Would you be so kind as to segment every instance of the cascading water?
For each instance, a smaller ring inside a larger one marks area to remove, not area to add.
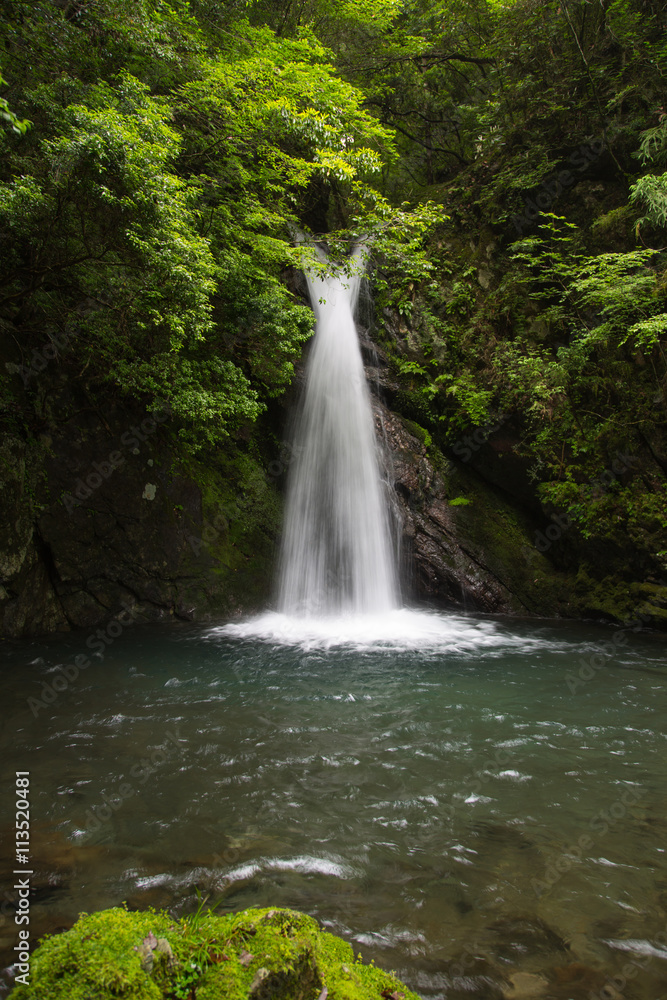
[[[366,252],[362,245],[352,257],[353,274],[320,276],[312,270],[306,272],[310,297],[317,319],[316,332],[307,367],[305,391],[296,425],[294,456],[288,484],[285,528],[281,556],[279,608],[286,615],[307,617],[388,612],[400,606],[386,504],[381,481],[373,417],[354,318]],[[323,264],[328,263],[323,252],[317,251]]]

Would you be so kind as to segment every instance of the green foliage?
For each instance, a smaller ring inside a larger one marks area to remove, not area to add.
[[[17,1],[8,7],[2,29],[17,112],[7,119],[18,133],[24,129],[18,114],[26,112],[34,125],[27,134],[4,139],[8,151],[0,171],[0,222],[11,238],[0,243],[0,318],[11,360],[19,371],[49,335],[77,344],[52,367],[97,397],[116,390],[138,397],[151,409],[166,402],[192,448],[212,447],[254,419],[291,381],[294,363],[313,328],[312,315],[287,288],[286,275],[311,260],[307,247],[294,245],[292,231],[315,200],[333,249],[343,253],[363,234],[398,273],[415,276],[429,272],[422,237],[441,214],[431,206],[392,206],[376,185],[394,154],[392,134],[364,107],[364,93],[337,75],[327,50],[305,24],[298,37],[280,37],[267,26],[242,19],[253,7],[230,3],[217,10],[207,2],[104,0],[91,4]],[[370,0],[358,9],[343,1],[329,11],[340,22],[386,26],[396,12],[395,3]],[[30,427],[50,381],[45,375],[38,392],[35,381],[2,397],[6,414],[21,408]]]
[[[270,193],[289,200],[287,188],[302,187],[316,176],[348,181],[363,172],[374,173],[381,167],[380,150],[391,146],[390,134],[362,109],[363,94],[333,75],[325,50],[311,34],[301,39],[279,39],[269,30],[238,24],[234,42],[225,53],[203,63],[200,78],[183,85],[178,94],[178,109],[192,127],[193,155],[198,156],[203,165],[215,163],[218,170],[223,167],[228,183],[241,186],[251,180],[255,196]],[[219,162],[220,149],[212,156],[210,146],[212,137],[229,144],[230,161]],[[261,164],[251,161],[255,154],[264,153]]]
[[[395,17],[399,14],[402,5],[400,0],[305,0],[281,2],[274,0],[249,0],[242,5],[253,22],[268,24],[281,35],[293,34],[310,25],[327,44],[342,38],[347,38],[361,30],[389,30]]]
[[[514,260],[519,266],[519,285],[544,305],[543,315],[562,341],[558,347],[532,345],[528,336],[497,346],[496,362],[510,400],[516,405],[520,399],[532,425],[537,458],[560,477],[566,448],[570,464],[577,456],[613,454],[614,442],[634,436],[630,428],[654,421],[655,414],[649,404],[650,382],[642,387],[639,397],[619,377],[627,363],[622,349],[625,344],[650,348],[658,343],[664,299],[658,274],[652,265],[657,254],[650,250],[600,254],[592,258],[576,252],[573,237],[553,218],[537,236],[515,244]]]
[[[173,994],[176,1000],[187,1000],[196,989],[197,985],[209,964],[220,960],[218,934],[220,929],[218,921],[212,921],[210,917],[221,903],[221,899],[207,910],[208,896],[203,896],[197,888],[198,907],[194,912],[183,918],[181,925],[180,951],[185,951],[187,957],[178,968],[173,986]]]
[[[633,185],[631,196],[633,203],[643,208],[646,213],[639,221],[638,226],[648,223],[660,227],[667,227],[667,173],[658,176],[649,174],[642,177]]]
[[[646,174],[638,179],[631,187],[630,199],[633,204],[643,209],[646,214],[638,220],[637,229],[646,224],[661,228],[667,227],[667,172],[661,175]],[[664,165],[667,161],[667,118],[662,114],[660,125],[642,132],[638,155],[644,166],[653,163]]]
[[[585,536],[600,533],[613,536],[623,532],[637,538],[646,524],[664,525],[664,503],[656,503],[659,483],[633,482],[642,435],[655,436],[656,428],[665,423],[662,401],[667,378],[665,362],[665,291],[662,254],[649,249],[592,255],[582,252],[582,237],[576,227],[551,214],[533,235],[514,243],[499,290],[482,304],[473,320],[483,340],[466,344],[466,367],[453,374],[439,373],[432,381],[443,381],[462,404],[453,418],[444,413],[451,429],[462,417],[479,428],[495,409],[521,414],[523,433],[519,448],[530,460],[542,502],[567,511]],[[513,336],[491,340],[484,316],[503,310],[512,317]],[[630,453],[632,460],[617,458]]]
[[[644,165],[654,162],[664,165],[667,161],[667,117],[663,112],[660,117],[660,125],[643,131],[640,136],[640,145],[638,155]]]
[[[30,125],[29,120],[20,120],[11,109],[6,99],[0,97],[0,119],[9,125],[12,130],[18,134],[24,134]],[[6,86],[6,82],[0,73],[0,86]]]
[[[401,406],[444,443],[453,444],[472,429],[489,427],[500,412],[515,415],[519,451],[530,464],[545,504],[567,505],[580,525],[636,525],[659,518],[630,471],[601,497],[585,492],[621,449],[648,447],[664,456],[666,269],[663,248],[667,216],[667,120],[661,105],[667,54],[661,6],[654,0],[544,2],[348,0],[94,0],[0,0],[3,84],[0,106],[0,226],[0,333],[6,365],[0,412],[25,434],[40,434],[51,394],[68,378],[83,399],[101,406],[109,395],[128,393],[150,408],[167,403],[189,449],[207,451],[245,431],[287,386],[314,322],[290,279],[295,269],[314,263],[307,242],[295,242],[295,228],[325,240],[343,270],[351,246],[366,242],[378,317],[401,385]],[[58,337],[68,344],[41,376],[20,381],[35,352]],[[622,495],[629,515],[617,515]]]
[[[640,348],[650,349],[667,341],[667,313],[661,313],[636,323],[629,327],[626,338],[621,343],[630,341]]]

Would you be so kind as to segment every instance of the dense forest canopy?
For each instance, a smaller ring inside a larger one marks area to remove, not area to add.
[[[666,524],[665,494],[667,141],[667,17],[664,4],[647,0],[451,0],[306,0],[290,3],[193,0],[1,0],[0,320],[3,350],[2,420],[23,436],[39,435],[58,384],[67,380],[86,401],[127,394],[153,407],[168,404],[193,448],[214,446],[260,415],[271,397],[285,391],[313,321],[289,277],[309,253],[294,237],[295,225],[327,239],[341,253],[362,235],[373,238],[373,283],[378,317],[394,315],[405,335],[386,342],[405,387],[404,410],[446,443],[510,413],[520,424],[519,449],[531,464],[543,501],[568,510],[584,531],[659,532]],[[619,475],[601,495],[592,485],[620,454],[651,456],[641,476]]]

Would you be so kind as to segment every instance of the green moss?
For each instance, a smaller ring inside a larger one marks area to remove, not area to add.
[[[578,583],[586,592],[587,600],[593,609],[619,621],[638,622],[649,627],[664,625],[667,620],[667,610],[663,606],[667,600],[667,588],[663,585],[640,581],[628,582],[612,576],[608,576],[600,580],[591,579],[594,567],[584,567],[577,576]]]
[[[235,915],[219,916],[209,912],[177,922],[164,912],[131,913],[119,908],[82,916],[71,930],[43,941],[32,957],[30,986],[19,985],[13,995],[18,1000],[163,1000],[195,994],[201,1000],[316,1000],[326,986],[328,1000],[375,1000],[396,991],[407,1000],[419,1000],[391,974],[356,960],[350,944],[319,929],[317,922],[308,915],[285,909],[251,909]],[[174,956],[164,951],[166,941]]]
[[[88,915],[82,915],[72,929],[64,933],[44,940],[31,957],[30,985],[19,984],[13,992],[14,1000],[105,1000],[114,996],[126,1000],[161,1000],[163,993],[153,976],[147,974],[142,968],[142,957],[137,949],[149,932],[158,937],[173,936],[174,921],[166,914],[152,912],[130,913],[120,907]]]
[[[507,598],[514,612],[520,614],[526,611],[536,614],[549,615],[567,612],[568,588],[567,579],[555,569],[534,546],[534,531],[530,521],[496,490],[483,482],[469,468],[450,463],[445,479],[448,494],[457,502],[448,501],[456,529],[456,534],[471,557],[496,577],[507,590]],[[469,501],[461,504],[460,499]]]
[[[188,535],[194,539],[190,571],[194,577],[201,573],[202,559],[207,560],[217,578],[217,592],[224,597],[225,607],[218,610],[229,613],[239,607],[252,607],[268,598],[275,557],[275,540],[279,533],[282,520],[282,500],[275,481],[263,463],[252,440],[245,449],[235,445],[226,451],[220,450],[205,463],[180,451],[175,461],[179,472],[185,479],[195,482],[201,491],[201,521],[194,519],[188,527]]]
[[[633,231],[636,212],[631,206],[625,205],[613,209],[605,214],[598,217],[590,226],[594,236],[603,237],[607,240],[628,242],[630,235]]]
[[[205,974],[197,991],[198,1000],[245,1000],[261,983],[262,993],[278,1000],[308,1000],[322,991],[322,981],[315,956],[318,927],[314,918],[293,911],[277,910],[250,910],[233,918],[229,930],[230,938],[238,942],[237,948],[225,948],[226,960],[213,965]]]
[[[408,419],[404,419],[403,422],[407,430],[411,433],[428,449],[432,446],[432,437],[428,430],[427,430],[417,423]]]

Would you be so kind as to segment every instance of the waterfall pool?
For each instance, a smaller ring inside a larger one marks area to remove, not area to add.
[[[667,657],[665,637],[642,629],[458,615],[405,615],[392,636],[376,627],[310,626],[306,634],[276,614],[236,627],[131,626],[110,643],[102,659],[84,634],[3,644],[6,666],[2,673],[3,850],[0,940],[7,965],[17,938],[13,915],[14,772],[31,772],[32,937],[69,926],[80,912],[116,905],[170,907],[178,915],[194,907],[197,887],[230,911],[253,905],[293,906],[312,914],[368,958],[394,971],[421,996],[449,998],[544,997],[654,1000],[667,994]],[[71,670],[78,655],[90,657],[90,667]]]

